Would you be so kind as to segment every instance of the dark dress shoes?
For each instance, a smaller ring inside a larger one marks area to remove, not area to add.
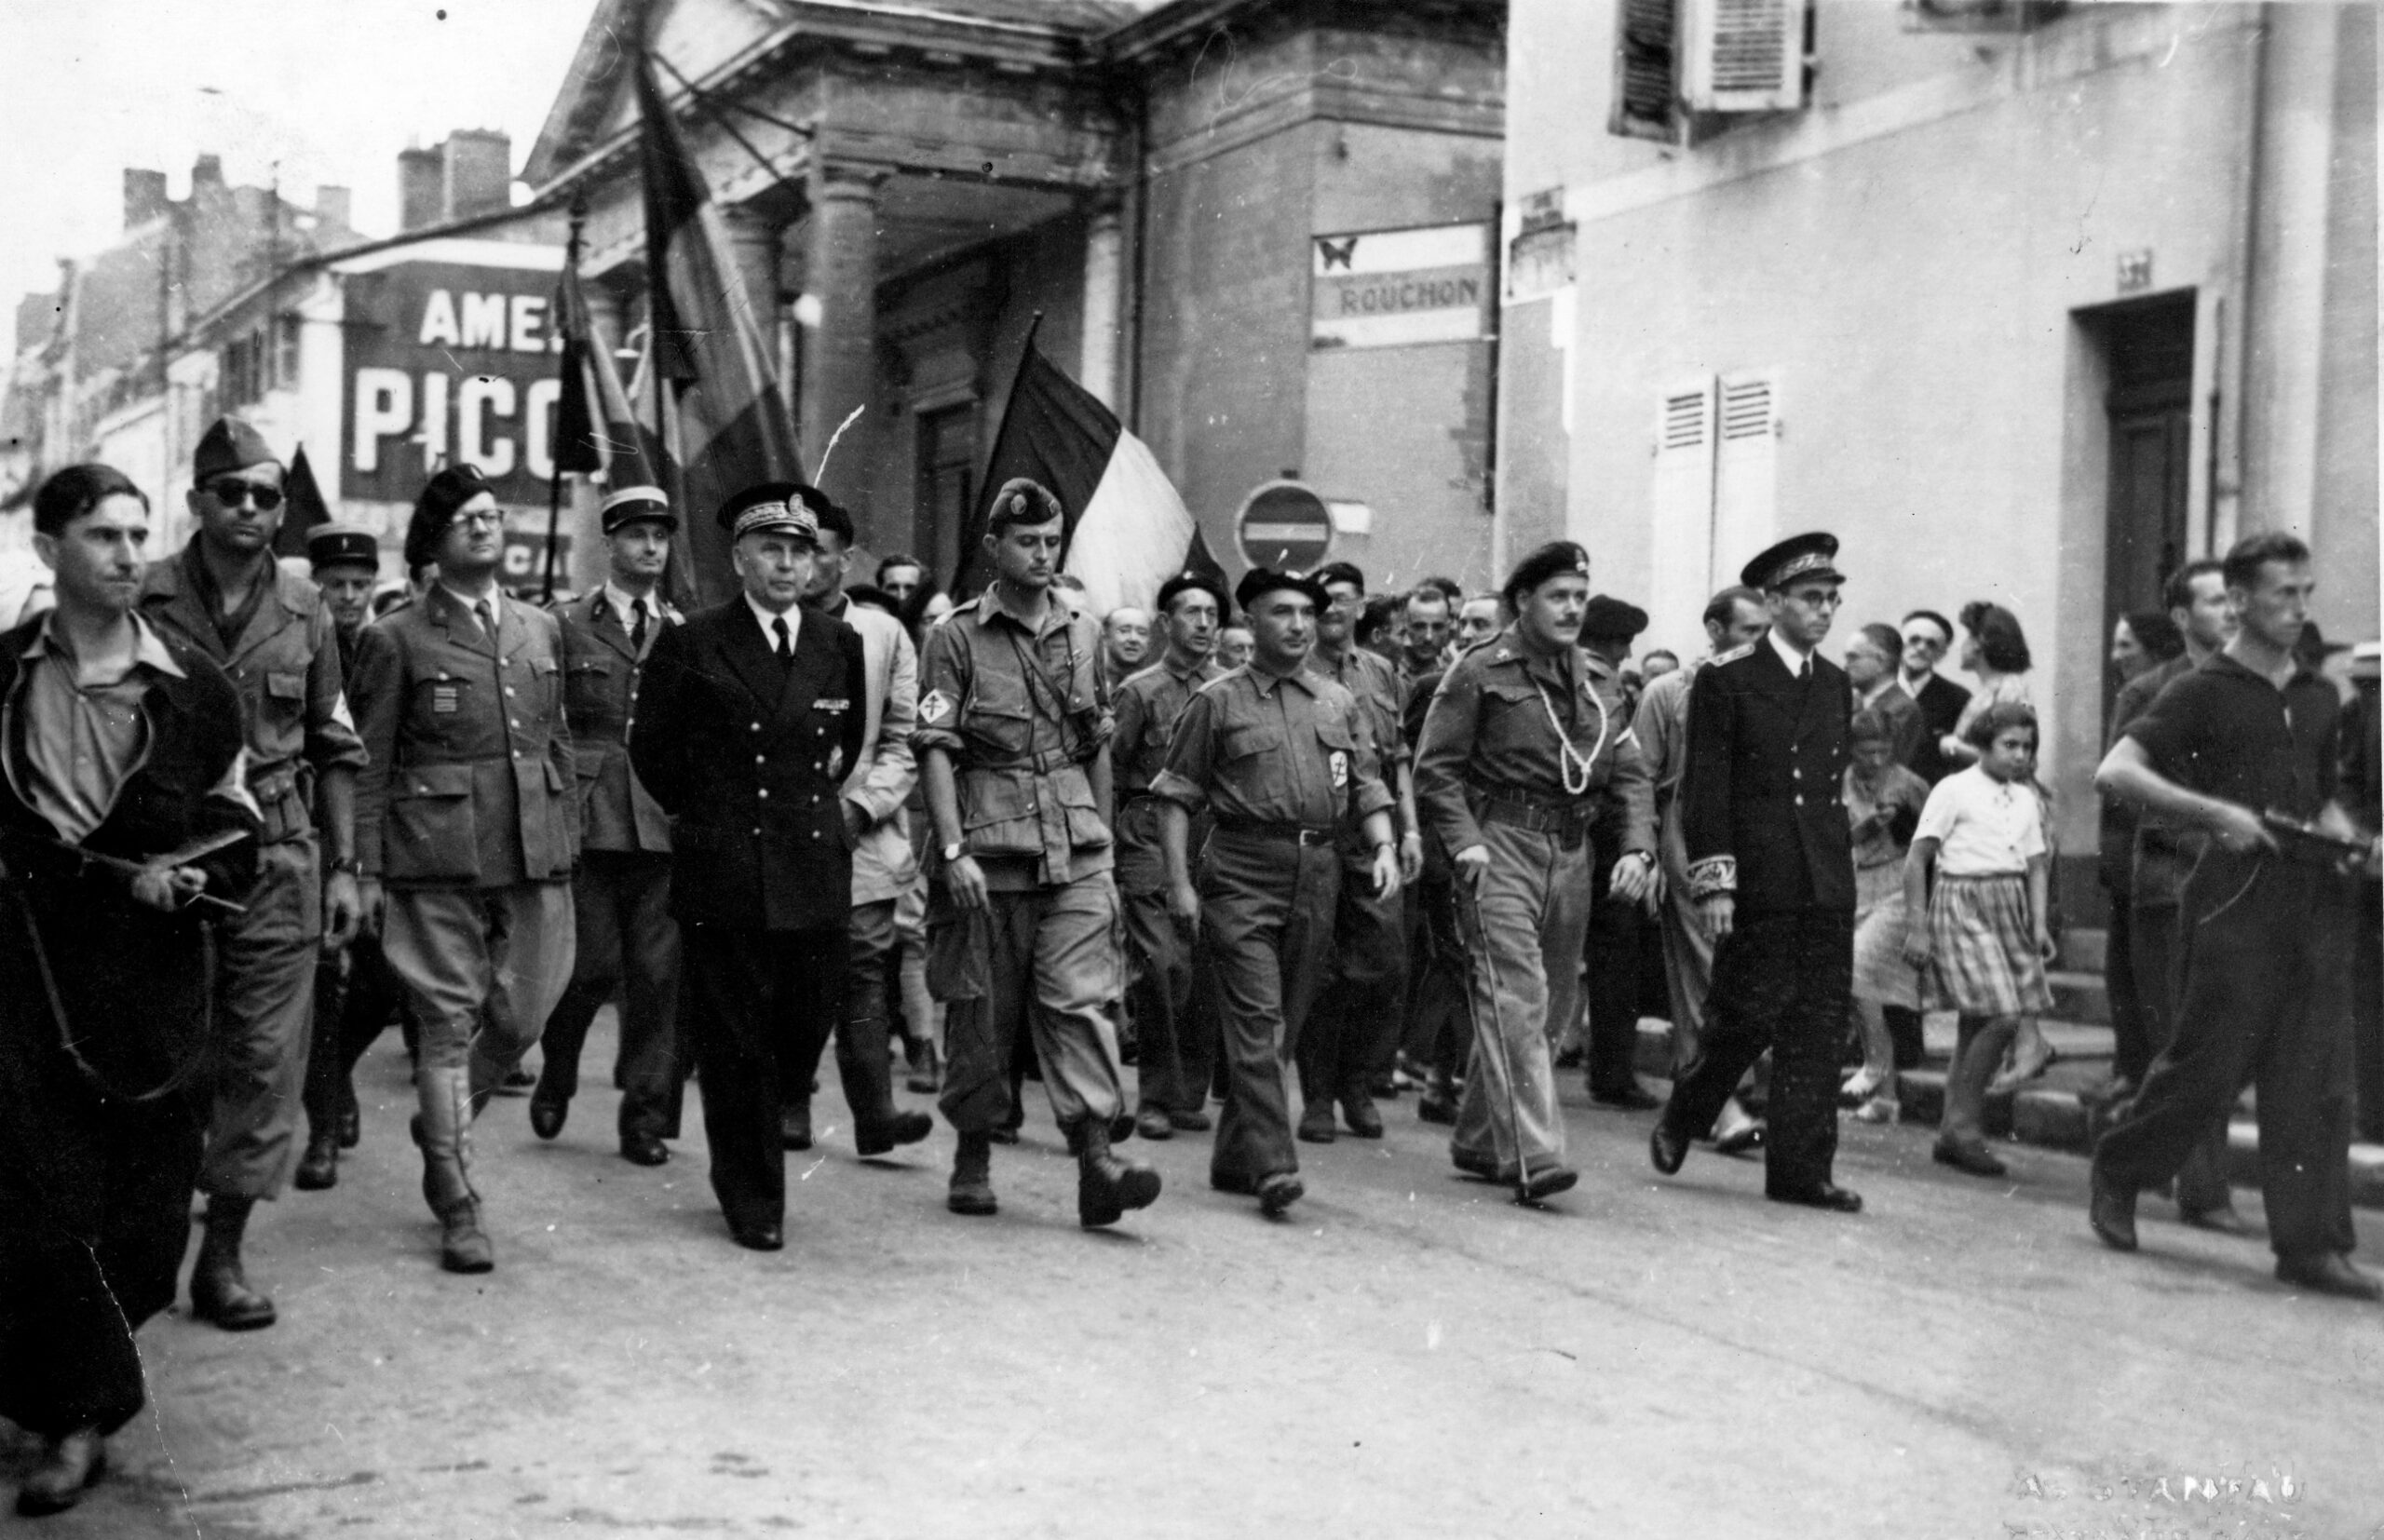
[[[1213,1126],[1212,1120],[1202,1111],[1172,1111],[1167,1114],[1173,1131],[1202,1132],[1210,1131]]]
[[[1501,1170],[1494,1156],[1470,1150],[1453,1143],[1450,1152],[1452,1162],[1459,1171],[1486,1181],[1497,1182],[1502,1180]]]
[[[2098,1169],[2090,1176],[2089,1221],[2093,1232],[2106,1245],[2121,1251],[2134,1251],[2138,1245],[2135,1225],[2135,1194],[2108,1181]]]
[[[810,1105],[806,1101],[781,1106],[781,1132],[783,1148],[792,1151],[808,1151],[814,1144]]]
[[[1536,1203],[1568,1190],[1577,1184],[1578,1173],[1571,1169],[1560,1166],[1551,1166],[1531,1172],[1522,1187],[1521,1201]]]
[[[1135,1118],[1136,1133],[1145,1140],[1158,1141],[1172,1139],[1176,1128],[1169,1114],[1162,1108],[1144,1108]]]
[[[781,1224],[773,1223],[739,1223],[732,1221],[729,1227],[732,1239],[740,1247],[759,1251],[777,1251],[782,1250],[784,1243]]]
[[[620,1154],[625,1160],[641,1167],[657,1167],[667,1164],[670,1153],[661,1139],[650,1133],[625,1133],[620,1139]]]
[[[529,1120],[532,1130],[541,1141],[553,1141],[563,1129],[568,1116],[568,1102],[547,1100],[534,1096],[529,1103]]]
[[[1859,1212],[1863,1205],[1860,1195],[1825,1181],[1814,1187],[1767,1192],[1766,1196],[1771,1201],[1849,1214]]]
[[[25,1479],[17,1496],[16,1511],[23,1517],[41,1517],[72,1509],[106,1471],[106,1454],[103,1438],[96,1428],[83,1428],[47,1443],[40,1462]]]
[[[1296,1128],[1296,1139],[1307,1142],[1327,1144],[1334,1142],[1336,1137],[1332,1107],[1329,1102],[1318,1101],[1305,1106]]]
[[[2178,1207],[2178,1219],[2188,1226],[2215,1233],[2246,1237],[2254,1233],[2252,1225],[2229,1202],[2223,1202],[2211,1207],[2196,1207],[2181,1203]]]
[[[1362,1094],[1342,1098],[1341,1106],[1342,1115],[1351,1135],[1358,1138],[1377,1140],[1384,1137],[1385,1128],[1381,1114],[1370,1098]]]
[[[320,1191],[336,1187],[340,1144],[335,1131],[311,1135],[292,1179],[292,1184],[301,1191]]]
[[[857,1127],[855,1132],[857,1152],[863,1157],[884,1155],[899,1146],[923,1141],[932,1132],[933,1123],[928,1114],[914,1111],[898,1111],[886,1117]]]
[[[1644,1111],[1655,1109],[1662,1105],[1661,1100],[1647,1091],[1634,1081],[1629,1085],[1608,1088],[1591,1087],[1591,1100],[1597,1104],[1628,1111]]]
[[[1279,1172],[1262,1179],[1257,1185],[1256,1195],[1261,1213],[1267,1218],[1280,1218],[1295,1202],[1305,1195],[1304,1185],[1295,1173]]]
[[[1690,1140],[1672,1128],[1660,1117],[1651,1130],[1649,1141],[1649,1156],[1654,1169],[1662,1174],[1671,1175],[1679,1171],[1690,1146]]]
[[[1974,1175],[1992,1178],[2007,1175],[2007,1165],[1987,1150],[1984,1143],[1972,1141],[1941,1138],[1932,1146],[1932,1159],[1936,1162]]]
[[[2332,1251],[2316,1254],[2280,1256],[2274,1272],[2281,1282],[2299,1289],[2340,1297],[2372,1302],[2384,1297],[2384,1283],[2356,1268],[2346,1256]]]
[[[1457,1104],[1455,1097],[1443,1090],[1429,1087],[1418,1097],[1417,1113],[1419,1120],[1436,1125],[1453,1127],[1456,1121]]]

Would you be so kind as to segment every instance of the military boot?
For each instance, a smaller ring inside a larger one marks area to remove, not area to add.
[[[481,1274],[494,1268],[493,1246],[480,1225],[480,1201],[469,1177],[471,1105],[468,1072],[461,1068],[425,1068],[416,1073],[421,1112],[414,1126],[424,1159],[422,1188],[426,1202],[441,1224],[441,1267],[457,1274]]]
[[[1127,1209],[1146,1208],[1160,1195],[1160,1174],[1145,1165],[1112,1154],[1110,1127],[1106,1118],[1088,1117],[1077,1126],[1076,1141],[1080,1143],[1078,1203],[1080,1224],[1089,1229],[1116,1223]]]
[[[947,1199],[947,1208],[955,1213],[975,1216],[994,1215],[998,1209],[990,1177],[991,1137],[984,1133],[960,1133]]]
[[[204,1235],[190,1285],[192,1314],[226,1331],[250,1331],[272,1326],[278,1317],[272,1300],[251,1288],[245,1278],[240,1253],[244,1229],[254,1204],[254,1198],[214,1195],[210,1196],[204,1219]]]

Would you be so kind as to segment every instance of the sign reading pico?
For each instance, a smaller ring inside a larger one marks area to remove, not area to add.
[[[468,261],[451,260],[426,242],[417,257],[347,277],[344,317],[347,369],[344,393],[341,496],[348,500],[410,503],[430,472],[448,463],[469,462],[487,477],[501,502],[519,503],[541,499],[552,470],[551,430],[559,387],[555,359],[562,347],[552,306],[562,252],[547,248],[477,242]]]

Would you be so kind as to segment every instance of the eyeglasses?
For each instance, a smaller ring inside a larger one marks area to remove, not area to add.
[[[502,510],[493,509],[458,513],[453,522],[468,527],[502,528],[505,520],[505,515]]]
[[[1943,653],[1947,645],[1930,633],[1912,633],[1903,637],[1903,645],[1908,649],[1923,650],[1934,653]]]
[[[211,497],[227,507],[237,507],[245,500],[251,500],[260,511],[270,512],[281,507],[284,495],[281,490],[270,485],[250,481],[237,477],[224,477],[207,483],[205,489]]]

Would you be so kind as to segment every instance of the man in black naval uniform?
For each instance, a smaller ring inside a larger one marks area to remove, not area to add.
[[[847,967],[852,852],[840,801],[844,772],[862,749],[866,676],[861,640],[848,625],[798,602],[813,581],[818,523],[793,483],[762,483],[736,494],[720,510],[743,592],[662,631],[644,664],[639,723],[630,736],[630,762],[638,778],[671,817],[671,910],[682,930],[679,1030],[692,1034],[711,1156],[711,1181],[736,1242],[755,1250],[780,1249],[784,1209],[781,1066],[816,1062],[814,1035],[827,1031],[842,1011]]]
[[[1849,1015],[1855,891],[1849,826],[1838,790],[1849,761],[1851,689],[1842,669],[1818,654],[1839,602],[1835,536],[1817,532],[1781,542],[1746,565],[1741,581],[1762,591],[1772,623],[1763,639],[1711,661],[1689,696],[1686,763],[1680,793],[1692,897],[1716,946],[1708,1031],[1651,1134],[1650,1159],[1663,1174],[1677,1172],[1692,1140],[1711,1127],[1744,1073],[1768,1047],[1773,1053],[1766,1195],[1773,1200],[1850,1213],[1861,1209],[1860,1196],[1835,1184],[1836,1051]]]

